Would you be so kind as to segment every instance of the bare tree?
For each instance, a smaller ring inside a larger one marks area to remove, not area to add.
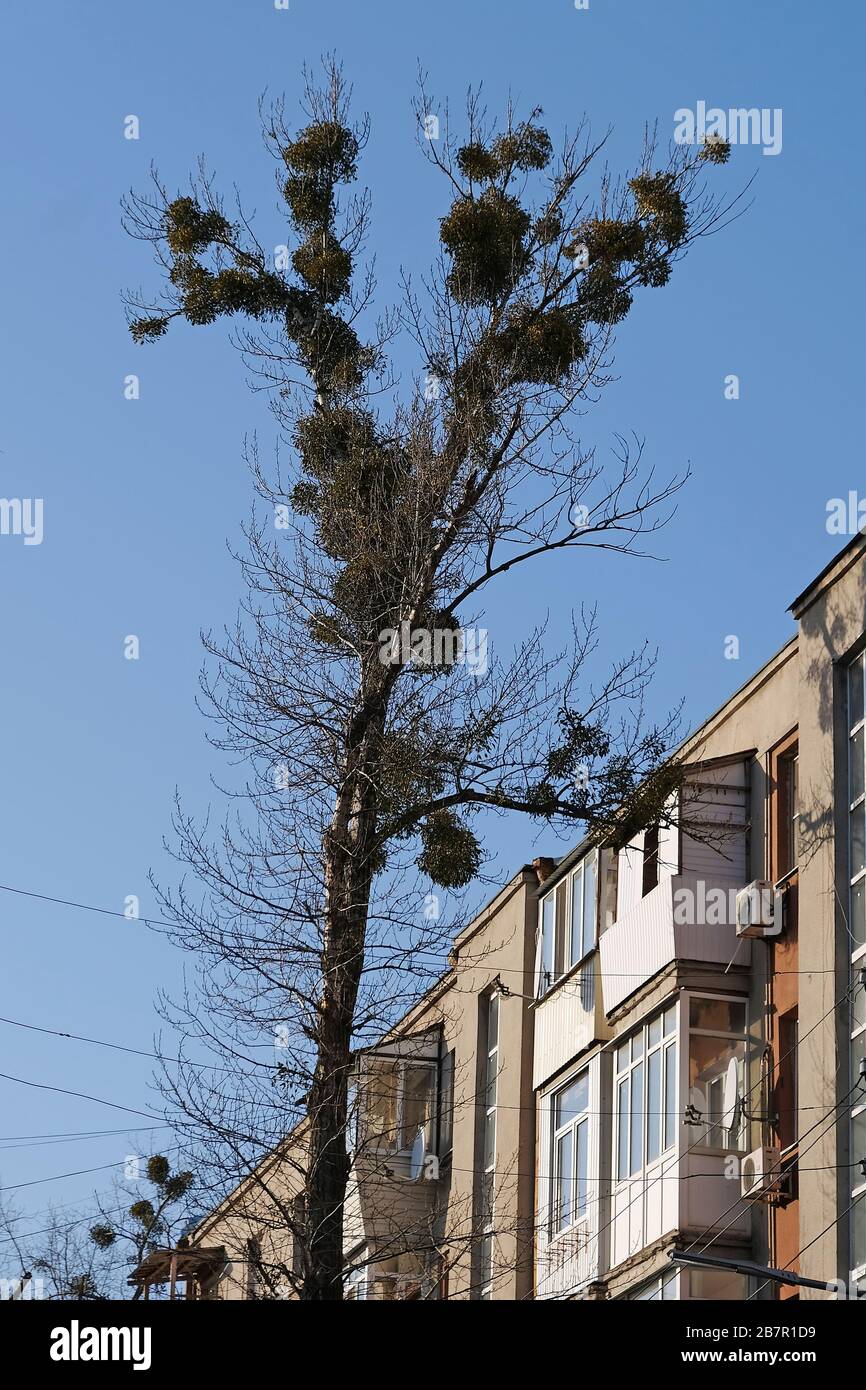
[[[352,123],[342,70],[329,60],[321,87],[306,79],[303,127],[292,133],[281,102],[262,115],[295,248],[290,258],[264,249],[239,201],[229,216],[203,163],[188,193],[172,197],[154,173],[152,192],[125,200],[126,227],[152,244],[166,276],[161,300],[129,299],[135,341],[157,340],[177,318],[199,326],[230,315],[239,322],[235,338],[257,386],[267,388],[290,461],[265,470],[254,441],[246,453],[265,509],[246,526],[246,602],[232,631],[205,639],[204,707],[214,722],[213,742],[250,770],[242,785],[225,788],[230,808],[218,835],[177,806],[178,853],[201,886],[164,893],[177,940],[194,954],[197,974],[180,1004],[164,1006],[201,1058],[203,1044],[220,1060],[167,1071],[167,1089],[214,1160],[213,1178],[255,1173],[262,1154],[303,1120],[303,1146],[285,1154],[304,1190],[302,1297],[322,1300],[342,1297],[348,1089],[354,1049],[372,1041],[411,1002],[452,928],[440,913],[423,911],[431,883],[457,893],[483,871],[478,828],[483,813],[523,812],[542,824],[582,823],[608,836],[635,816],[662,815],[679,773],[670,756],[677,721],[647,725],[642,706],[653,657],[644,650],[620,660],[597,689],[588,686],[586,661],[595,643],[594,614],[580,614],[569,651],[548,653],[542,629],[523,636],[511,657],[487,651],[480,606],[489,584],[521,565],[587,546],[639,556],[668,515],[683,475],[658,482],[641,461],[640,443],[618,439],[612,472],[578,445],[575,422],[608,380],[613,333],[641,289],[663,286],[690,243],[720,227],[735,207],[706,195],[701,172],[727,158],[727,146],[676,147],[662,156],[650,137],[634,175],[617,181],[607,170],[585,191],[601,148],[583,124],[556,155],[538,110],[494,123],[472,95],[460,140],[445,114],[439,138],[427,139],[432,101],[421,86],[417,112],[420,150],[443,179],[450,205],[439,223],[440,256],[419,289],[405,278],[400,303],[373,318],[373,273],[354,274],[369,231],[370,197],[347,196],[370,125]],[[394,358],[409,348],[416,365],[409,379],[398,377]]]
[[[49,1207],[44,1224],[35,1231],[27,1230],[24,1213],[0,1203],[0,1230],[7,1257],[3,1264],[9,1269],[8,1258],[13,1251],[20,1271],[13,1277],[0,1280],[3,1298],[16,1299],[46,1298],[53,1301],[87,1301],[107,1299],[117,1284],[115,1262],[109,1253],[89,1241],[84,1221],[55,1206]]]

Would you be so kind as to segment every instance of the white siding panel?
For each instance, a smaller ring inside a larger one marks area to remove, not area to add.
[[[713,924],[698,922],[674,923],[674,910],[681,892],[686,891],[699,908],[707,887],[694,875],[681,875],[660,883],[628,914],[620,919],[601,936],[599,951],[604,1010],[608,1013],[671,961],[677,959],[701,961],[728,965],[734,958],[738,964],[748,964],[750,959],[749,939],[738,939],[732,919]],[[734,888],[743,887],[742,881],[732,881],[719,886]]]
[[[561,984],[544,1000],[537,1005],[535,1012],[533,1086],[539,1087],[593,1041],[595,1030],[595,973],[597,969],[597,956],[593,954],[575,976]]]

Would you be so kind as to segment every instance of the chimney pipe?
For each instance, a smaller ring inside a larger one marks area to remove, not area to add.
[[[557,865],[555,859],[545,856],[536,858],[532,862],[532,866],[536,873],[539,884],[543,884],[547,878],[551,875]]]

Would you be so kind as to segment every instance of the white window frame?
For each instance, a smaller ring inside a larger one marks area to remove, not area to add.
[[[659,1163],[677,1147],[680,1122],[680,1081],[681,1055],[678,999],[673,999],[613,1044],[614,1061],[613,1096],[614,1122],[613,1127],[613,1162],[614,1184],[620,1185],[639,1180],[647,1171]],[[655,1055],[659,1056],[659,1099],[658,1104],[659,1152],[649,1158],[649,1058]],[[640,1162],[632,1168],[634,1142],[633,1123],[638,1112],[641,1122]],[[633,1104],[635,1075],[641,1071],[641,1109],[637,1112]],[[624,1116],[621,1106],[623,1086],[627,1086],[627,1104]],[[673,1076],[669,1074],[668,1055],[673,1052]],[[624,1141],[626,1172],[622,1171],[622,1145]],[[657,1022],[659,1026],[657,1039],[649,1040]],[[628,1048],[627,1060],[620,1054]]]
[[[582,1151],[586,1159],[586,1170],[588,1175],[591,1142],[590,1121],[591,1077],[589,1068],[584,1068],[550,1094],[549,1098],[551,1142],[550,1162],[551,1184],[549,1209],[550,1215],[549,1239],[554,1239],[588,1221],[591,1202],[588,1186],[581,1205],[579,1178],[579,1156]],[[586,1104],[583,1110],[573,1113],[569,1122],[556,1127],[556,1109],[560,1096],[582,1081],[586,1083]],[[571,1184],[571,1206],[570,1219],[563,1225],[560,1219],[562,1204],[562,1176],[559,1163],[560,1142],[568,1136],[571,1140],[571,1174],[567,1181]]]
[[[498,990],[494,989],[486,997],[486,1009],[484,1017],[485,1047],[482,1136],[482,1176],[480,1197],[482,1223],[480,1249],[481,1300],[487,1301],[492,1298],[494,1282],[494,1251],[497,1133],[497,1104],[500,1034],[500,1011],[501,999]],[[490,1023],[495,1016],[495,1029]]]
[[[743,1043],[742,1066],[740,1077],[740,1091],[742,1096],[749,1095],[749,1059],[752,1040],[749,1033],[749,1001],[746,995],[725,994],[697,989],[684,994],[684,1007],[682,1029],[687,1044],[686,1065],[690,1065],[692,1036],[725,1039]],[[703,999],[725,1003],[733,1003],[744,1007],[745,1017],[743,1033],[691,1027],[691,1001]],[[691,1149],[731,1154],[743,1154],[749,1151],[749,1120],[740,1114],[740,1143],[736,1147],[718,1142],[709,1142],[700,1138],[692,1139]],[[708,1130],[717,1128],[706,1120]]]
[[[627,1301],[671,1301],[680,1299],[680,1272],[676,1269],[660,1271],[656,1276],[625,1296]]]
[[[846,723],[848,730],[848,781],[846,795],[848,807],[848,822],[847,835],[849,866],[848,921],[853,922],[854,889],[866,885],[866,866],[852,875],[853,814],[866,802],[866,652],[861,652],[848,666],[846,677]],[[853,1124],[866,1110],[866,1096],[851,1107],[848,1135],[852,1138],[851,1159],[857,1166],[852,1167],[850,1245],[851,1278],[857,1282],[866,1275],[866,1262],[854,1267],[855,1223],[866,1223],[866,1178],[861,1175],[858,1161],[861,1156],[853,1154]],[[855,1012],[855,998],[851,997],[849,1054],[852,1074],[849,1078],[852,1089],[856,1084],[857,1077],[853,1074],[856,1055],[866,1056],[866,1023],[858,1022]],[[860,969],[866,962],[866,942],[856,945],[849,926],[850,962],[850,980],[852,987],[858,979]],[[852,724],[852,673],[857,667],[860,671],[864,710],[861,718]],[[857,734],[861,734],[861,758],[865,761],[861,771],[862,792],[852,800],[854,759],[853,752]]]
[[[570,873],[559,880],[553,888],[541,898],[539,905],[539,924],[540,946],[536,998],[542,998],[562,978],[592,955],[596,949],[598,937],[599,872],[599,851],[595,848],[583,857]],[[573,913],[575,896],[579,891],[581,900],[579,949],[574,950]],[[587,904],[585,898],[586,871],[591,862],[594,870],[591,921],[587,915]],[[545,915],[549,910],[550,916],[549,936],[546,928]],[[560,894],[563,899],[560,912]]]

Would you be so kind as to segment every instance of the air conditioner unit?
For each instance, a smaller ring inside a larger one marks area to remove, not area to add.
[[[768,881],[756,880],[736,894],[736,933],[738,937],[774,937],[781,933],[783,925],[783,895]]]
[[[768,1196],[778,1182],[781,1175],[778,1164],[779,1155],[776,1150],[762,1147],[752,1152],[741,1161],[741,1195],[744,1199],[761,1200]]]

